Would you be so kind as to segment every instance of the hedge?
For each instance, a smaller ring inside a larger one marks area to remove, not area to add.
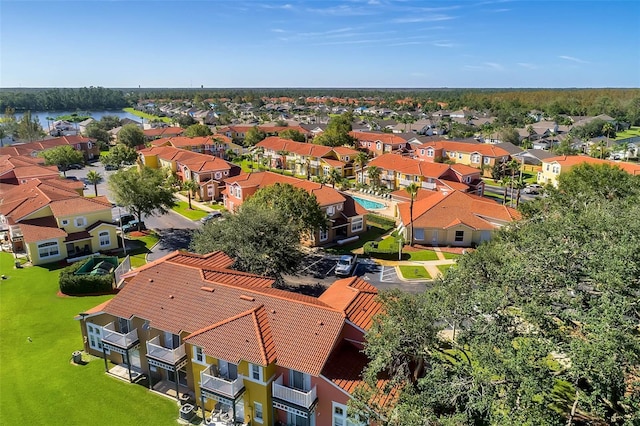
[[[104,294],[111,293],[113,289],[113,281],[114,279],[112,274],[104,275],[93,275],[87,274],[79,275],[75,275],[74,272],[81,268],[87,262],[77,262],[65,268],[60,272],[59,283],[60,291],[64,294],[70,295],[91,294]]]
[[[396,226],[395,221],[396,220],[377,215],[373,214],[368,214],[367,213],[366,218],[367,223],[373,223],[387,229],[391,229],[395,227]]]

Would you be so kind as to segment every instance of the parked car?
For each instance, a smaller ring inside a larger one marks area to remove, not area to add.
[[[335,271],[336,276],[342,276],[344,277],[351,276],[355,270],[357,263],[357,255],[342,255],[338,261],[336,266]]]
[[[78,177],[74,176],[66,176],[65,178],[68,180],[79,181]]]
[[[119,166],[111,164],[109,164],[105,165],[105,171],[111,171],[118,170],[119,168]]]
[[[135,216],[131,214],[124,214],[119,217],[113,220],[113,224],[114,224],[118,226],[123,226],[128,224],[131,222],[136,220]]]
[[[532,184],[527,186],[523,189],[523,192],[526,194],[539,194],[542,190],[542,186],[538,184]]]
[[[213,211],[206,216],[201,219],[201,223],[205,223],[213,219],[219,218],[222,217],[222,213],[219,211]]]
[[[70,164],[66,167],[69,169],[80,170],[84,167],[84,165],[76,163],[72,164]]]
[[[128,223],[121,228],[123,233],[128,233],[133,231],[142,230],[146,230],[146,227],[144,223],[144,222],[139,221],[135,220]]]

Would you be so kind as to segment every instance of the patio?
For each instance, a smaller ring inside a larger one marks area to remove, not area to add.
[[[131,366],[131,382],[129,375],[129,369],[126,364],[118,364],[108,370],[108,374],[113,376],[124,381],[134,383],[143,378],[144,376],[144,372],[136,367]]]

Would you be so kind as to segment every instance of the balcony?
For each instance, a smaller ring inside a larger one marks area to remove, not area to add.
[[[171,365],[176,365],[178,362],[186,357],[185,347],[184,343],[177,348],[171,349],[163,347],[160,343],[160,336],[157,336],[146,342],[147,348],[147,356]]]
[[[239,376],[235,379],[227,379],[209,374],[206,373],[207,370],[201,371],[201,390],[206,391],[225,396],[233,400],[244,388],[244,384],[242,376]]]
[[[110,344],[118,347],[123,349],[127,349],[133,346],[139,342],[138,334],[136,328],[130,332],[126,333],[122,333],[115,331],[115,324],[116,323],[112,322],[103,327],[102,339],[104,343]]]
[[[423,189],[434,190],[436,189],[436,184],[433,182],[423,182],[422,181],[421,186]]]
[[[414,180],[406,179],[400,179],[399,182],[400,186],[404,187],[408,186],[413,183],[419,184],[419,182],[415,182]]]
[[[277,380],[272,383],[272,391],[273,397],[280,400],[309,410],[317,400],[317,393],[315,385],[310,391],[302,391],[283,385],[283,376],[280,376]]]

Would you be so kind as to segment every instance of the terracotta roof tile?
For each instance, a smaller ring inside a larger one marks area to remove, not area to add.
[[[381,311],[382,306],[377,300],[377,289],[358,277],[351,277],[343,279],[337,281],[328,288],[318,299],[328,305],[345,313],[346,318],[351,322],[360,328],[366,331],[370,328],[373,316]]]
[[[436,178],[440,177],[449,170],[450,166],[447,164],[426,162],[402,156],[398,154],[388,153],[379,156],[371,160],[367,165],[379,167],[380,169],[393,171],[409,175]]]
[[[20,228],[23,234],[24,241],[28,243],[32,243],[48,239],[67,237],[67,233],[62,229],[58,228],[54,217],[49,216],[43,218],[27,220],[20,222]]]
[[[344,321],[343,313],[337,311],[315,298],[272,288],[252,288],[239,285],[215,283],[204,280],[201,269],[165,261],[138,272],[104,310],[108,313],[125,318],[138,317],[150,321],[154,328],[178,334],[182,331],[192,333],[216,324],[226,323],[230,319],[264,306],[275,349],[271,349],[266,329],[259,331],[263,337],[263,346],[268,358],[275,350],[279,365],[318,376],[340,334]],[[210,339],[205,343],[211,352],[223,353],[230,344],[226,339]],[[256,321],[264,325],[264,319],[256,312]],[[240,329],[246,330],[244,322],[238,321]],[[309,354],[301,358],[300,353]]]
[[[566,165],[570,167],[580,164],[585,163],[596,165],[606,164],[614,167],[618,167],[630,174],[635,175],[640,175],[640,165],[632,163],[607,160],[594,158],[592,157],[579,155],[581,156],[558,156],[545,159],[541,161],[548,164],[556,162],[562,166]]]

